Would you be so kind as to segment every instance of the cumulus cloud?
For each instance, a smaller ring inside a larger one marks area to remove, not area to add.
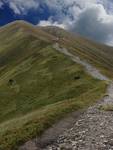
[[[113,0],[98,0],[98,4],[99,3],[106,9],[107,13],[113,15]]]
[[[65,29],[67,27],[63,24],[61,24],[56,21],[52,21],[51,19],[47,20],[41,20],[38,25],[39,26],[55,26]]]
[[[60,23],[58,24],[64,24],[65,27],[70,27],[74,24],[72,23],[75,22],[79,16],[79,15],[83,10],[83,9],[92,4],[96,3],[96,0],[86,0],[88,1],[81,0],[77,1],[79,0],[64,0],[60,1],[58,0],[54,0],[54,2],[53,4],[53,0],[44,0],[44,1],[40,3],[42,3],[46,5],[47,5],[47,6],[50,10],[54,12],[54,17],[50,17],[53,18],[52,23],[53,25],[54,20],[58,22]],[[49,19],[48,21],[50,22]]]
[[[99,5],[93,5],[93,6],[86,9],[80,14],[78,20],[73,24],[73,28],[70,30],[72,30],[82,35],[90,38],[97,41],[107,43],[111,43],[111,42],[113,39],[113,16],[108,14],[107,13],[102,5],[98,4]]]
[[[56,16],[54,17],[58,19],[58,21],[63,21],[64,23],[64,20],[71,19],[69,20],[77,19],[78,16],[83,9],[92,4],[96,3],[96,0],[86,0],[88,1],[82,0],[54,0],[54,3],[53,0],[45,0],[40,2],[48,6],[49,9],[55,12]]]

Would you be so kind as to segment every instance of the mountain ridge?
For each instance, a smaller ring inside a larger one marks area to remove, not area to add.
[[[90,43],[83,42],[75,37],[71,36],[67,31],[57,28],[57,30],[61,30],[57,33],[62,37],[58,37],[52,33],[51,34],[46,32],[40,27],[36,27],[24,22],[18,21],[1,28],[0,29],[0,149],[11,150],[17,148],[20,143],[23,143],[30,139],[43,133],[43,131],[51,126],[57,121],[71,112],[79,110],[87,107],[95,102],[99,99],[104,96],[106,89],[106,82],[95,79],[86,73],[84,67],[74,62],[67,56],[55,50],[53,46],[57,42],[61,48],[67,48],[70,53],[83,59],[87,58],[87,62],[90,58],[92,61],[95,55],[96,55],[97,60],[93,61],[95,65],[101,62],[102,63],[98,68],[104,67],[103,58],[101,61],[98,50]],[[108,64],[108,57],[105,50],[105,57],[102,52],[101,58],[103,55]],[[91,47],[94,51],[92,57],[89,56],[92,54]],[[98,53],[94,55],[95,51]]]

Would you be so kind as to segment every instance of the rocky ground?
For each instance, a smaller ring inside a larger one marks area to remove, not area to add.
[[[54,128],[46,133],[45,135],[50,135],[48,139],[48,142],[44,144],[43,145],[44,141],[43,139],[42,145],[39,146],[40,141],[39,139],[35,139],[29,142],[19,149],[20,150],[70,150],[113,150],[113,112],[109,111],[105,111],[100,109],[100,106],[103,106],[109,104],[113,105],[113,82],[99,72],[97,69],[86,62],[81,60],[77,57],[68,52],[65,48],[60,48],[57,42],[54,46],[55,49],[67,55],[74,61],[78,63],[83,65],[88,73],[92,75],[92,76],[101,80],[105,80],[110,82],[110,84],[108,87],[106,96],[101,100],[93,106],[88,108],[85,112],[76,119],[75,120],[73,119],[77,116],[73,116],[73,118],[70,122],[66,121],[71,125],[65,130],[60,130],[64,132],[57,132],[57,128]],[[54,139],[52,142],[52,132],[54,136],[54,134],[58,133],[58,134]],[[66,128],[66,126],[59,126],[61,125],[57,126],[63,128]],[[44,139],[44,136],[41,138]],[[63,123],[62,121],[61,124]]]
[[[112,95],[113,91],[113,84],[111,84],[109,88],[108,93],[109,96],[107,96],[104,98],[98,103],[95,106],[89,107],[87,111],[85,111],[83,115],[81,115],[72,128],[68,130],[59,136],[54,144],[51,145],[46,147],[45,150],[63,150],[61,149],[68,150],[113,150],[113,112],[109,112],[100,110],[100,106],[102,105],[111,104],[113,105],[113,99]]]

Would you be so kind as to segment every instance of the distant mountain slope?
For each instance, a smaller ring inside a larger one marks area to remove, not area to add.
[[[30,47],[34,47],[35,48],[37,41],[44,42],[45,44],[48,43],[53,43],[58,36],[59,40],[59,41],[61,45],[67,48],[73,53],[76,55],[79,55],[80,57],[85,59],[91,63],[94,64],[101,69],[103,73],[107,74],[108,76],[113,77],[113,48],[108,46],[97,43],[89,40],[78,35],[75,35],[69,32],[57,27],[50,27],[52,26],[44,27],[37,27],[22,21],[17,21],[15,22],[10,24],[0,29],[0,46],[1,44],[0,51],[0,66],[2,66],[4,64],[6,59],[10,61],[10,62],[14,61],[14,58],[17,59],[18,52],[15,51],[16,47],[18,47],[18,42],[20,47],[19,51],[19,55],[21,55],[21,50],[23,53],[23,48],[25,52],[26,51],[28,51],[24,57],[28,56],[30,51],[31,54]],[[10,58],[13,57],[13,60]],[[13,47],[10,46],[13,45]],[[10,56],[11,54],[11,57],[8,57]],[[40,44],[39,42],[37,43]],[[29,46],[29,51],[28,49]],[[30,44],[29,42],[30,40]],[[15,48],[14,46],[15,44]],[[13,50],[14,48],[14,52]]]
[[[15,22],[0,28],[0,150],[14,150],[17,146],[19,144],[28,140],[33,137],[41,134],[44,130],[52,125],[56,121],[68,113],[89,106],[105,94],[106,84],[102,81],[93,78],[85,72],[83,67],[75,63],[66,56],[57,51],[53,47],[53,43],[58,42],[63,46],[69,48],[73,53],[77,43],[73,36],[66,31],[58,28],[60,31],[53,34],[48,31],[50,30],[45,31],[45,29],[38,27],[36,27],[28,23],[20,21]],[[63,37],[57,38],[57,34],[61,34],[60,30],[64,32],[62,32]]]
[[[88,61],[92,64],[96,65],[101,71],[110,77],[113,78],[113,47],[111,47],[101,44],[94,42],[88,39],[84,38],[79,35],[70,33],[69,32],[64,30],[57,27],[53,27],[49,26],[50,27],[42,27],[42,29],[48,33],[52,34],[50,35],[55,35],[55,36],[60,38],[59,42],[60,42],[61,46],[62,45],[72,52],[73,54],[78,55],[82,58]]]
[[[32,49],[37,50],[35,49],[40,47],[41,44],[41,48],[43,45],[43,47],[49,43],[50,43],[52,36],[46,33],[45,33],[41,30],[36,30],[34,26],[25,22],[21,22],[17,21],[17,22],[12,23],[1,28],[0,31],[0,58],[1,56],[0,62],[0,66],[4,65],[6,59],[7,61],[9,60],[11,64],[11,61],[15,61],[15,59],[17,63],[21,57],[21,59],[22,59],[33,53],[35,52],[30,49]],[[8,62],[6,62],[6,63],[10,63]]]

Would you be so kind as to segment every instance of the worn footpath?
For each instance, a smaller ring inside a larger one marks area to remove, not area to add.
[[[109,85],[106,94],[106,96],[93,106],[90,107],[83,113],[77,118],[76,115],[71,118],[73,120],[69,121],[67,119],[68,124],[71,124],[70,126],[68,125],[68,129],[62,131],[64,132],[58,132],[57,136],[55,137],[54,141],[50,141],[44,145],[43,146],[43,141],[41,147],[39,147],[39,141],[36,139],[32,140],[27,143],[22,147],[18,150],[67,150],[113,150],[113,112],[109,111],[105,111],[101,109],[100,110],[101,106],[108,105],[113,105],[113,82],[109,80],[106,76],[102,75],[96,68],[84,61],[70,53],[67,49],[63,48],[60,47],[58,43],[57,43],[52,47],[58,51],[65,54],[66,55],[75,62],[80,64],[83,65],[86,71],[95,78],[99,79],[100,80],[104,80],[109,82]],[[50,133],[51,137],[50,140],[52,139],[52,134],[50,129]],[[49,131],[46,133],[49,134]],[[64,128],[67,126],[63,126]],[[52,130],[54,133],[55,131]],[[75,122],[74,120],[75,117]]]

